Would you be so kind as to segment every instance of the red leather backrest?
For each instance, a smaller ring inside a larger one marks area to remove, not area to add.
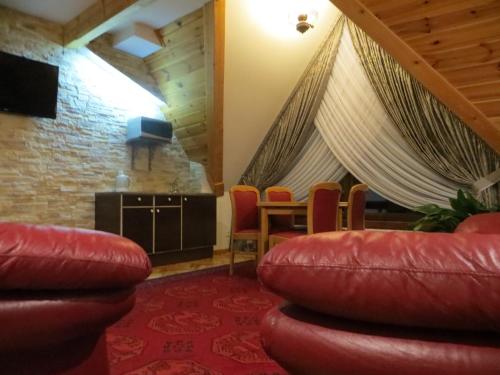
[[[250,191],[233,191],[236,216],[235,225],[236,226],[235,231],[238,231],[250,229],[258,229],[258,219],[257,196],[256,192]]]
[[[364,191],[357,191],[353,193],[352,209],[351,211],[352,215],[351,218],[352,226],[351,230],[361,230],[365,229],[364,213],[366,201],[366,195]]]
[[[313,233],[318,233],[322,232],[335,231],[337,227],[337,223],[338,205],[341,192],[337,190],[319,189],[315,191],[313,201]]]
[[[271,222],[271,228],[279,230],[280,229],[285,230],[289,230],[293,225],[293,217],[289,215],[284,216],[270,216]],[[290,192],[284,191],[273,191],[271,190],[267,192],[268,200],[272,202],[288,202],[292,200],[292,196]]]
[[[281,201],[286,202],[291,201],[291,194],[290,192],[282,191],[268,191],[268,199],[273,202],[276,201]]]
[[[455,233],[468,233],[491,234],[500,234],[500,212],[493,213],[489,213],[474,215],[466,219],[455,229]]]

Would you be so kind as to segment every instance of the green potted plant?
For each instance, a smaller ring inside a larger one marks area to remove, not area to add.
[[[472,215],[483,213],[500,211],[500,206],[487,207],[479,201],[469,192],[458,190],[456,198],[449,198],[451,208],[444,208],[434,204],[429,204],[417,207],[415,211],[426,215],[411,225],[411,229],[415,231],[436,232],[453,232],[460,222]]]

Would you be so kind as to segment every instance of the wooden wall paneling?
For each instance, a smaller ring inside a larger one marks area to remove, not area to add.
[[[206,96],[208,148],[207,178],[215,194],[218,196],[224,195],[223,170],[223,118],[224,74],[224,54],[225,32],[225,0],[212,0],[204,6],[205,34],[205,53],[206,79]]]
[[[191,60],[199,56],[204,56],[203,47],[203,43],[197,40],[195,40],[190,43],[184,46],[182,50],[168,50],[164,48],[145,59],[146,63],[150,66],[150,69],[152,73],[156,72],[162,69],[165,69],[177,64],[182,64],[187,60]]]
[[[207,119],[207,115],[205,110],[194,110],[193,112],[184,116],[177,116],[173,117],[174,121],[175,127],[184,127],[194,125],[199,123],[204,122],[206,123]]]
[[[185,105],[173,106],[165,107],[163,110],[167,116],[177,117],[181,117],[189,115],[197,111],[201,111],[206,112],[205,105],[205,98],[198,98]]]
[[[386,20],[379,11],[377,18],[371,10],[363,4],[362,0],[329,0],[399,62],[401,66],[418,80],[445,105],[459,117],[475,132],[496,151],[500,153],[500,127],[497,122],[490,121],[486,115],[472,103],[455,87],[426,61],[419,53],[424,52],[415,50],[388,27],[387,19],[399,17],[399,21],[392,24],[402,23],[402,20],[414,21],[426,16],[430,17],[492,2],[483,0],[465,1],[458,0],[454,1],[447,0],[418,2],[402,1],[398,11],[386,12]],[[472,46],[480,44],[482,39],[477,37],[500,32],[500,24],[490,22],[480,23],[479,30],[474,31],[473,37],[464,34],[463,30],[471,31],[470,26],[460,29],[460,37],[466,38],[465,46]],[[464,44],[458,39],[458,30],[451,33],[445,34],[447,47],[463,48]],[[432,48],[428,48],[429,40],[425,39],[422,45],[427,52],[433,52],[442,51],[442,40],[433,34],[431,40],[439,43],[431,44]],[[404,12],[400,12],[403,6],[408,8]]]
[[[180,137],[179,139],[185,147],[189,149],[198,147],[198,145],[203,145],[207,144],[207,134],[205,131],[205,133],[189,136],[184,137]]]
[[[186,87],[194,86],[205,80],[205,67],[202,67],[194,71],[184,74],[169,75],[170,79],[166,79],[159,85],[166,91],[170,91],[181,90]]]
[[[103,34],[130,17],[134,13],[153,2],[155,0],[100,0],[95,3],[64,25],[64,46],[71,48],[76,48],[84,46],[92,40]]]
[[[163,39],[166,47],[171,48],[178,46],[180,46],[184,43],[203,38],[204,31],[203,28],[203,17],[184,25],[180,28],[170,33],[163,36]]]
[[[146,58],[145,60],[162,93],[168,105],[162,109],[166,117],[172,122],[175,133],[190,160],[200,162],[206,165],[208,159],[206,153],[207,146],[206,107],[206,71],[204,29],[204,18],[203,7],[159,29],[157,33],[162,41],[163,46],[161,50]]]
[[[198,82],[195,84],[180,88],[168,88],[164,85],[160,85],[160,89],[163,92],[167,99],[167,104],[170,106],[188,105],[193,100],[201,98],[205,96],[205,82]]]
[[[186,58],[176,63],[163,65],[157,72],[159,83],[164,83],[171,79],[171,77],[178,77],[190,73],[199,69],[204,68],[204,58],[203,53],[200,49],[199,53],[188,56]]]
[[[181,127],[177,127],[176,132],[177,137],[181,138],[185,138],[191,136],[202,134],[206,133],[206,123],[202,122],[197,124]]]
[[[158,34],[164,37],[182,28],[191,23],[203,18],[203,12],[202,7],[185,16],[180,19],[173,22],[169,24],[158,30]]]

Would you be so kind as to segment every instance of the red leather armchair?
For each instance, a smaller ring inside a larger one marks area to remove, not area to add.
[[[295,238],[273,248],[263,259],[258,269],[259,277],[268,288],[287,299],[289,303],[268,313],[262,322],[261,337],[266,352],[292,374],[378,375],[387,374],[410,375],[500,375],[500,213],[472,216],[462,223],[453,234],[441,233],[362,231],[333,232]]]
[[[109,373],[104,332],[105,328],[119,319],[133,307],[135,300],[134,285],[144,280],[150,273],[150,263],[143,250],[133,242],[118,236],[101,232],[49,226],[40,226],[0,222],[0,373],[8,375],[105,375]]]

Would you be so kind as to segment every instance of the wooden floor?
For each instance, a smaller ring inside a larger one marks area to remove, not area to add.
[[[227,250],[216,250],[213,257],[194,261],[173,264],[162,266],[154,267],[152,272],[148,279],[152,279],[188,272],[220,266],[229,264],[230,256],[230,252]],[[235,260],[236,263],[243,262],[255,259],[255,253],[249,252],[248,254],[239,252],[241,253],[236,253]]]

